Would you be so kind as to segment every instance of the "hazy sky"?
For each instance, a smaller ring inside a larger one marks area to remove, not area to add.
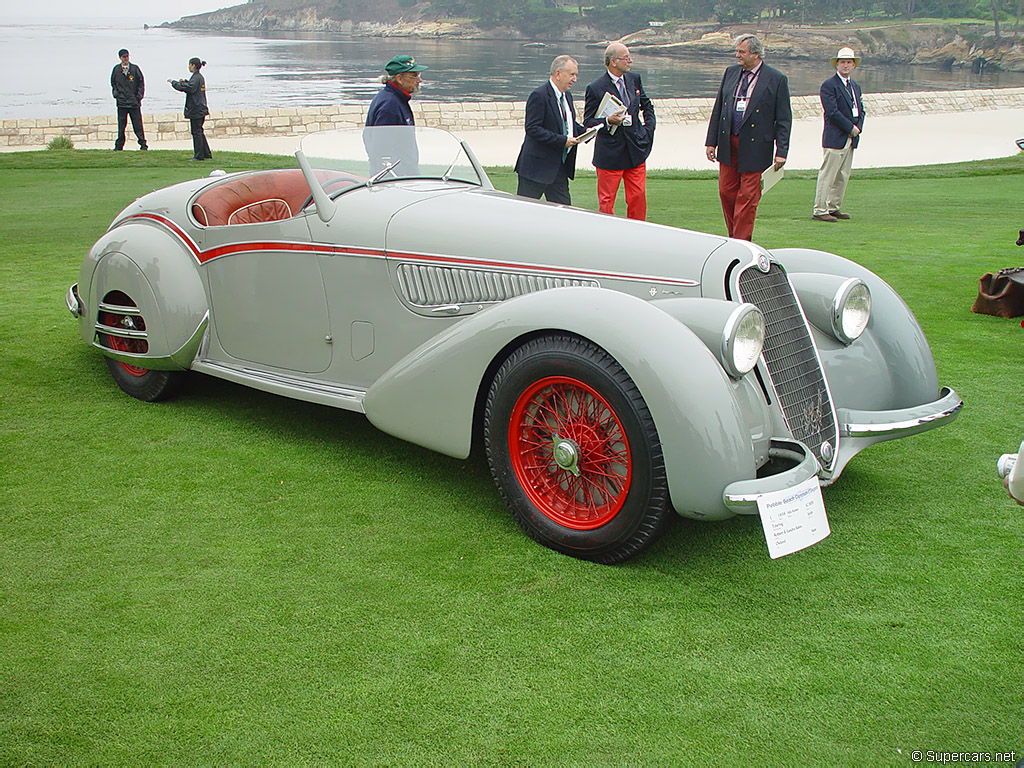
[[[115,18],[119,17],[151,19],[155,23],[177,19],[183,16],[200,13],[240,4],[245,0],[137,0],[39,0],[35,2],[22,0],[0,0],[0,25],[6,20],[25,18]]]

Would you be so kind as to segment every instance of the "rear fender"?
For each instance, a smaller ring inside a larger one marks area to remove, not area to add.
[[[80,274],[79,293],[85,305],[79,328],[84,340],[107,355],[150,369],[188,369],[194,359],[207,324],[208,303],[195,260],[182,243],[154,225],[141,223],[122,225],[110,231],[96,243],[83,263]],[[101,304],[112,292],[122,292],[134,302],[144,320],[149,350],[144,355],[124,355],[100,346],[95,332]]]
[[[368,390],[364,402],[366,416],[381,430],[448,455],[465,459],[471,451],[475,407],[479,396],[489,384],[488,374],[523,340],[541,333],[564,332],[588,339],[612,355],[636,383],[652,414],[662,443],[672,500],[678,511],[704,517],[730,516],[722,501],[722,489],[730,482],[755,477],[755,454],[751,438],[752,431],[769,432],[764,423],[752,428],[749,399],[736,396],[747,384],[731,380],[706,346],[680,321],[647,301],[608,289],[572,287],[547,290],[512,299],[466,318],[403,358]],[[766,412],[753,418],[765,422]]]

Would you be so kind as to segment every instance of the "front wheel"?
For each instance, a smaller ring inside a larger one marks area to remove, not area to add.
[[[571,556],[603,563],[617,563],[642,551],[659,537],[671,519],[665,470],[658,433],[646,404],[631,378],[607,352],[587,341],[565,334],[534,339],[516,350],[499,369],[488,394],[485,413],[485,444],[490,468],[496,484],[510,511],[527,533],[539,543]]]

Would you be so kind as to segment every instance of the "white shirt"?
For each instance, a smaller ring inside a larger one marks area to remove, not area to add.
[[[561,113],[563,117],[565,125],[567,126],[567,134],[569,138],[574,138],[574,131],[573,118],[564,93],[558,89],[553,80],[549,79],[549,83],[560,106]]]
[[[837,72],[837,75],[842,82],[847,91],[853,95],[852,115],[855,118],[859,117],[859,112],[856,99],[856,96],[852,88],[850,80]]]
[[[624,75],[617,77],[608,70],[606,70],[613,83],[616,92],[616,96],[621,96],[621,93],[625,92],[626,87],[624,79]],[[628,126],[632,125],[632,116],[627,113],[624,117],[622,125],[624,126]],[[609,129],[612,127],[608,123],[606,118],[604,123],[601,127],[605,129]]]

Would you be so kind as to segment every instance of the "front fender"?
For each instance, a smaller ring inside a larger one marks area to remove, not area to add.
[[[869,411],[910,408],[934,401],[939,396],[939,385],[933,355],[922,330],[910,309],[894,290],[878,276],[856,263],[830,253],[807,249],[775,249],[771,253],[791,275],[798,273],[823,273],[859,278],[869,287],[872,299],[871,318],[863,335],[850,345],[843,344],[832,335],[812,326],[814,337],[836,407]],[[807,298],[799,286],[800,280],[793,280],[802,302]]]
[[[80,320],[80,332],[86,342],[96,346],[94,325],[97,321],[100,303],[113,291],[123,292],[134,301],[145,321],[149,351],[145,355],[133,356],[131,362],[153,369],[188,368],[196,353],[208,315],[207,299],[194,257],[181,242],[156,226],[142,222],[125,224],[110,230],[93,247],[80,269],[79,292],[85,305]],[[101,347],[104,354],[117,357]]]
[[[406,356],[369,388],[364,401],[365,413],[372,423],[385,432],[452,456],[466,458],[471,450],[475,404],[488,370],[517,340],[544,332],[566,332],[586,338],[609,352],[633,379],[652,413],[662,444],[673,504],[679,512],[704,517],[724,517],[733,514],[723,505],[722,490],[728,483],[755,477],[756,460],[751,433],[758,432],[767,440],[767,412],[751,415],[748,399],[735,396],[745,384],[730,380],[713,354],[683,323],[647,301],[608,289],[575,287],[546,290],[506,301],[467,318]]]

